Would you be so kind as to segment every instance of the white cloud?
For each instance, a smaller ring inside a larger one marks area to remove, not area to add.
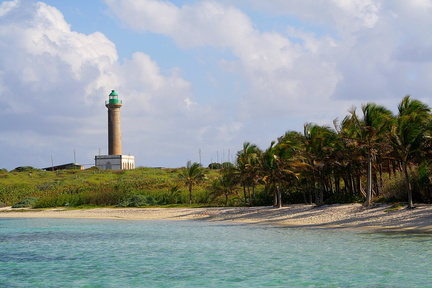
[[[2,43],[8,45],[2,45],[1,62],[0,66],[7,93],[3,93],[1,97],[8,97],[9,111],[15,113],[17,107],[28,107],[23,111],[34,110],[41,104],[49,106],[57,104],[57,100],[53,102],[51,98],[54,89],[58,94],[54,96],[73,108],[77,108],[84,103],[77,100],[79,96],[86,104],[92,104],[95,96],[104,83],[95,84],[108,74],[111,67],[117,60],[116,46],[102,34],[97,32],[90,35],[86,35],[71,31],[70,26],[65,22],[62,14],[55,8],[41,2],[35,3],[25,1],[19,2],[1,18],[0,38]],[[16,89],[23,89],[17,92]]]
[[[216,49],[228,49],[235,59],[228,61],[221,59],[222,67],[228,73],[240,73],[247,84],[241,99],[233,98],[233,102],[237,104],[237,119],[245,123],[262,118],[279,120],[297,115],[303,122],[314,121],[322,123],[325,119],[330,126],[333,118],[344,117],[348,108],[352,105],[360,106],[362,102],[377,101],[393,109],[406,93],[419,97],[432,92],[429,82],[432,68],[429,63],[432,59],[432,44],[427,32],[431,28],[430,1],[338,0],[258,1],[254,0],[220,1],[195,1],[179,7],[165,1],[147,0],[138,2],[109,0],[108,4],[117,16],[136,30],[167,35],[181,47],[191,49],[202,47],[212,47]],[[285,33],[273,31],[261,31],[256,28],[251,18],[244,11],[255,9],[255,14],[265,12],[296,21],[287,21]],[[173,16],[167,22],[159,16],[168,9]],[[157,13],[148,8],[156,5],[159,9]],[[139,19],[129,15],[147,15]]]
[[[265,11],[273,15],[287,15],[313,27],[324,27],[325,30],[335,31],[341,34],[348,34],[352,32],[367,28],[371,28],[376,24],[379,19],[379,15],[382,1],[370,0],[293,0],[289,1],[281,0],[264,1],[256,0],[227,0],[223,2],[233,3],[234,2],[244,7],[253,8],[262,12]]]
[[[15,1],[10,1],[4,2],[0,4],[0,17],[2,17],[7,14],[10,10],[14,9],[19,3],[19,0],[13,0]]]
[[[97,32],[87,35],[72,31],[60,11],[53,7],[40,2],[16,1],[2,3],[0,10],[3,14],[0,19],[0,98],[2,102],[0,121],[2,133],[1,140],[3,152],[20,147],[25,152],[20,155],[5,155],[0,157],[18,163],[35,161],[39,167],[45,165],[38,162],[42,153],[65,154],[64,150],[79,148],[87,155],[96,154],[99,147],[106,147],[106,109],[103,105],[111,89],[118,89],[121,98],[125,100],[124,130],[124,137],[128,139],[128,132],[134,132],[134,146],[123,145],[129,150],[143,149],[139,146],[154,134],[144,135],[145,130],[165,135],[191,119],[175,121],[171,118],[181,118],[182,114],[189,113],[194,107],[189,83],[180,77],[177,69],[172,69],[167,76],[162,74],[158,66],[147,54],[138,52],[120,64],[115,45],[104,34]]]
[[[237,8],[212,1],[202,1],[189,5],[178,7],[168,2],[150,0],[142,1],[121,1],[111,0],[107,2],[114,13],[134,29],[139,30],[165,34],[173,38],[179,46],[193,48],[207,45],[217,48],[229,49],[238,60],[230,62],[230,68],[239,71],[248,83],[249,89],[244,92],[244,98],[239,104],[241,118],[250,119],[249,115],[260,114],[278,116],[297,110],[297,103],[305,101],[305,97],[313,98],[319,101],[324,100],[330,96],[340,77],[334,69],[335,65],[330,59],[322,61],[321,57],[322,51],[328,50],[328,46],[334,45],[334,41],[328,38],[319,40],[305,33],[295,33],[295,37],[302,39],[303,45],[291,42],[288,37],[275,32],[262,32],[254,29],[250,18]],[[165,10],[174,15],[168,22],[159,17]],[[310,82],[322,88],[311,93]],[[157,5],[158,14],[153,12]],[[137,17],[144,14],[146,17]]]

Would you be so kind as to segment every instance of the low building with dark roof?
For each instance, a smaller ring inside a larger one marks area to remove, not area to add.
[[[52,166],[44,168],[42,168],[42,170],[47,171],[66,170],[64,169],[75,169],[84,170],[84,166],[81,165],[77,163],[67,163],[69,164],[64,164],[60,165]]]

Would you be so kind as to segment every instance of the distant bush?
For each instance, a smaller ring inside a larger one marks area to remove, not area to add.
[[[140,195],[136,195],[123,201],[116,206],[119,207],[140,207],[153,205],[157,205],[159,203],[151,196]]]
[[[31,166],[21,166],[17,167],[10,172],[29,172],[37,170],[41,170],[36,168],[35,168]]]
[[[24,208],[33,207],[39,199],[40,198],[34,197],[29,197],[13,205],[12,208]]]
[[[218,170],[216,169],[221,169],[222,167],[223,166],[219,163],[213,162],[215,163],[210,163],[208,166],[209,169]]]
[[[2,168],[1,170],[0,168],[0,174],[4,174],[8,173],[8,170],[6,168]]]
[[[225,162],[221,164],[221,168],[226,169],[234,169],[235,167],[235,165],[233,163],[229,162]]]

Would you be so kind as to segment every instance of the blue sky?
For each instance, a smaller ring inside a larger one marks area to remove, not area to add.
[[[406,93],[430,105],[432,66],[431,14],[432,1],[374,0],[272,0],[220,0],[168,1],[148,0],[54,1],[13,0],[0,2],[0,98],[3,104],[0,108],[0,166],[10,170],[18,166],[28,165],[41,168],[55,164],[74,162],[74,149],[77,161],[89,167],[98,153],[107,154],[107,133],[105,100],[112,89],[116,89],[124,103],[121,113],[122,123],[123,153],[135,155],[137,166],[181,167],[189,160],[200,162],[206,166],[212,161],[229,161],[247,140],[264,149],[288,130],[302,131],[304,123],[311,122],[331,126],[335,118],[343,119],[353,105],[359,108],[362,103],[374,102],[395,111],[398,103]]]

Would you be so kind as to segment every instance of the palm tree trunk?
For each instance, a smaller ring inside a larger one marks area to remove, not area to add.
[[[308,201],[311,206],[313,203],[313,199],[312,192],[313,188],[311,187],[309,187],[308,192]]]
[[[356,184],[355,182],[355,178],[351,173],[350,177],[350,181],[351,193],[353,196],[356,196],[361,193],[358,191],[357,190]]]
[[[366,200],[366,207],[370,207],[371,206],[372,198],[372,161],[371,156],[369,151],[367,158],[367,181]]]
[[[281,192],[281,181],[279,181],[277,185],[277,208],[281,208],[282,207]]]
[[[335,192],[338,197],[342,196],[341,195],[340,186],[340,177],[337,175],[335,175],[334,178]]]
[[[193,203],[192,188],[192,184],[189,184],[188,187],[190,199],[189,204],[192,204]]]
[[[406,162],[403,162],[403,172],[404,170],[406,184],[408,197],[408,208],[414,208],[412,196],[412,188],[409,175],[407,166],[408,166]]]
[[[383,186],[383,166],[381,163],[379,166],[379,181],[377,194],[380,196],[382,194]]]
[[[319,199],[319,188],[315,188],[314,192],[316,193],[314,193],[315,199],[315,204],[318,206],[322,204],[319,202],[320,197]]]
[[[319,201],[320,205],[323,204],[324,204],[324,195],[325,185],[322,173],[320,170],[319,175],[320,173],[319,179],[320,183],[319,194]]]
[[[362,187],[361,178],[360,174],[359,174],[357,175],[356,176],[355,182],[356,186],[356,190],[358,195],[363,195],[361,196],[366,197],[366,193]]]
[[[301,189],[302,191],[303,196],[304,200],[304,203],[307,204],[307,200],[306,193],[305,189]]]

